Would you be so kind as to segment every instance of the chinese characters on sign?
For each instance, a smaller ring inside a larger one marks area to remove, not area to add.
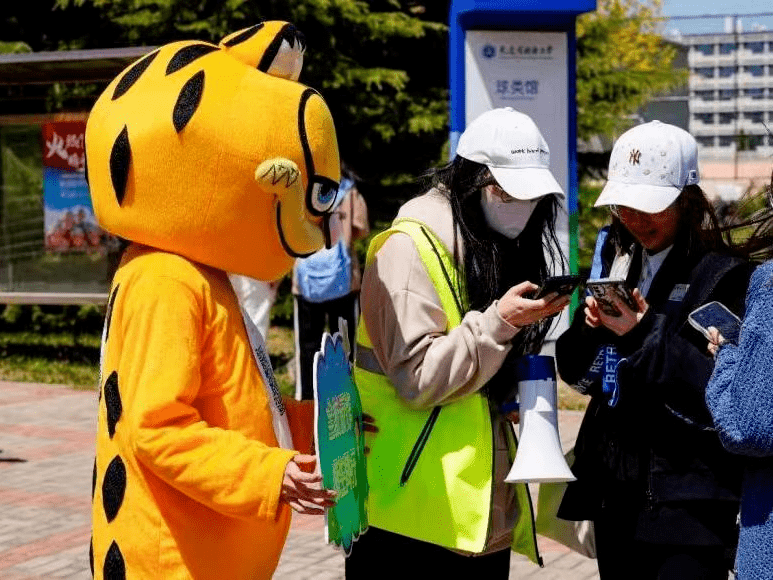
[[[324,333],[320,352],[316,353],[314,363],[315,423],[317,452],[324,486],[337,492],[337,504],[326,512],[326,541],[344,549],[346,555],[350,553],[352,544],[368,527],[367,507],[368,483],[365,469],[364,436],[362,428],[362,410],[357,389],[354,383],[347,351],[341,333],[337,332],[334,336]]]
[[[335,439],[345,434],[354,427],[353,416],[352,418],[351,395],[348,393],[343,393],[327,400],[328,434],[329,440]]]
[[[517,45],[499,45],[498,55],[503,58],[520,56],[521,57],[550,57],[553,52],[553,45],[543,45],[539,46],[535,45]]]
[[[333,475],[334,487],[337,491],[339,500],[347,495],[353,489],[357,487],[357,460],[355,450],[350,450],[343,455],[335,459],[333,465]]]
[[[511,80],[503,79],[495,81],[495,92],[501,99],[527,98],[532,99],[539,95],[539,80]]]

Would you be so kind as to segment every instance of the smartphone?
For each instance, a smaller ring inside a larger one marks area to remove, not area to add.
[[[616,317],[622,314],[616,305],[613,297],[616,297],[635,312],[639,312],[639,308],[630,288],[626,284],[625,280],[611,279],[588,280],[586,287],[598,304],[601,311],[605,314]]]
[[[741,326],[741,319],[719,302],[715,301],[706,304],[691,312],[688,317],[689,323],[703,334],[708,339],[709,337],[708,328],[713,326],[718,329],[725,340],[734,344],[738,344]]]
[[[585,279],[582,275],[564,275],[547,278],[538,290],[532,299],[539,299],[551,293],[555,292],[559,295],[567,295],[572,293]]]

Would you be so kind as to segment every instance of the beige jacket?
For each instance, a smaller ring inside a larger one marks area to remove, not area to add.
[[[446,332],[447,320],[438,295],[409,236],[399,233],[390,236],[364,273],[361,294],[361,308],[373,345],[373,351],[381,367],[407,403],[414,408],[427,408],[452,402],[478,391],[489,381],[500,367],[511,347],[510,341],[518,331],[499,315],[495,303],[483,312],[469,311],[458,327]],[[494,508],[487,553],[504,549],[510,545],[516,510],[514,487],[503,482],[510,468],[504,430],[509,427],[502,416],[494,413],[493,421],[495,446],[494,493]],[[449,202],[438,190],[431,191],[406,203],[399,211],[398,216],[415,218],[428,226],[449,249],[453,244],[453,221]]]

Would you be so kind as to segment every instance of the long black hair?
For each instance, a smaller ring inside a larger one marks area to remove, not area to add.
[[[492,230],[487,224],[481,205],[482,189],[488,185],[498,185],[487,166],[457,156],[452,162],[425,175],[422,181],[424,188],[434,187],[448,197],[452,210],[454,226],[454,259],[463,277],[457,290],[466,310],[483,311],[513,286],[527,280],[539,285],[552,273],[560,273],[565,269],[566,261],[555,232],[555,222],[559,205],[556,195],[547,195],[538,203],[521,234],[512,240]],[[515,354],[535,353],[540,350],[551,321],[543,320],[524,329],[513,340]],[[464,251],[463,262],[458,253],[460,235]]]
[[[709,252],[742,253],[732,242],[729,235],[725,238],[712,204],[708,200],[700,186],[693,184],[684,188],[674,203],[677,207],[679,215],[678,233],[686,242],[688,255],[694,255],[701,256]],[[610,238],[614,243],[618,254],[628,253],[635,242],[633,235],[627,230],[618,217],[613,214],[610,232]]]

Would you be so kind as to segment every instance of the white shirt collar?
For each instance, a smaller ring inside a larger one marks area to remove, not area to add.
[[[648,253],[646,250],[642,252],[642,268],[640,276],[639,287],[642,296],[646,296],[651,286],[652,281],[662,265],[673,246],[673,244],[665,249],[653,254]]]

